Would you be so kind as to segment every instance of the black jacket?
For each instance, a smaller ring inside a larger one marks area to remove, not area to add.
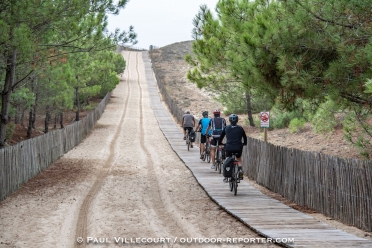
[[[238,151],[242,149],[243,145],[247,145],[247,137],[244,130],[241,126],[237,125],[229,125],[224,128],[219,139],[219,144],[221,144],[226,134],[226,140],[225,149],[229,151]],[[242,139],[244,140],[242,144]]]

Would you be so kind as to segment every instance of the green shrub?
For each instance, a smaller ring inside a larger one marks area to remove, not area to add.
[[[248,111],[246,111],[246,107],[245,98],[243,94],[238,94],[234,92],[224,92],[220,94],[220,95],[217,99],[217,101],[221,102],[225,107],[224,114],[227,115],[234,114],[232,113],[239,114],[244,114]]]
[[[295,133],[301,130],[302,130],[305,125],[306,122],[304,118],[295,118],[291,120],[289,124],[289,129],[291,133]]]
[[[337,121],[335,117],[335,113],[338,112],[338,107],[336,103],[331,100],[329,100],[319,105],[318,109],[312,118],[311,123],[313,127],[313,130],[318,133],[328,133],[333,131],[335,126],[337,125]]]
[[[270,127],[279,129],[288,127],[292,119],[297,118],[302,118],[302,116],[299,112],[295,111],[289,112],[288,111],[276,113],[277,111],[273,110],[275,111],[270,112]]]
[[[253,115],[253,120],[255,127],[260,127],[260,119],[259,115],[255,115],[257,114]],[[244,124],[248,126],[250,125],[248,118],[245,118],[244,120]]]
[[[7,140],[11,139],[15,131],[15,127],[14,123],[10,123],[7,125],[6,132],[6,140]]]
[[[85,111],[91,111],[95,109],[98,105],[99,104],[95,102],[91,102],[88,104],[83,106],[82,109]]]
[[[233,113],[238,114],[247,114],[247,108],[246,89],[242,85],[238,85],[238,86],[226,88],[227,89],[217,92],[220,94],[216,100],[222,103],[222,105],[226,107],[225,114],[229,114]],[[270,109],[274,103],[268,96],[256,94],[255,90],[249,90],[251,107],[252,113],[258,113],[266,109]]]
[[[343,122],[343,127],[344,135],[345,139],[357,148],[361,156],[366,159],[370,159],[372,152],[372,146],[371,139],[372,127],[369,123],[372,117],[369,113],[369,111],[360,111],[357,116],[354,112],[349,112],[345,118]]]

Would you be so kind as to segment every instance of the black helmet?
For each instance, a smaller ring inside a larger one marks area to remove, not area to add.
[[[208,111],[203,111],[202,114],[203,117],[208,117]]]
[[[238,121],[238,115],[234,114],[231,114],[229,117],[229,121],[232,125],[236,125]]]

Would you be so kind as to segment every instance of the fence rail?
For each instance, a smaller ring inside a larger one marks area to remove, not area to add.
[[[51,131],[41,136],[26,140],[15,145],[0,150],[0,201],[4,199],[10,194],[16,190],[30,179],[35,176],[77,145],[84,139],[94,126],[96,122],[101,116],[110,98],[111,93],[108,93],[93,111],[80,121],[76,122],[61,129]]]
[[[278,146],[259,140],[248,137],[248,146],[243,149],[243,169],[248,177],[263,186],[274,192],[278,193],[297,204],[311,208],[346,224],[368,231],[372,231],[372,161],[365,161],[353,159],[345,159],[314,152],[303,151],[296,149]],[[180,124],[182,121],[183,112],[169,96],[160,78],[154,65],[152,65],[153,70],[160,92],[170,111]],[[150,49],[149,53],[152,62],[152,54]]]

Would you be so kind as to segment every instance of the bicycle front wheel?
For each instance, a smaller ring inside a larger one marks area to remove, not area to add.
[[[220,150],[218,152],[218,173],[221,174],[222,160],[222,154]]]

